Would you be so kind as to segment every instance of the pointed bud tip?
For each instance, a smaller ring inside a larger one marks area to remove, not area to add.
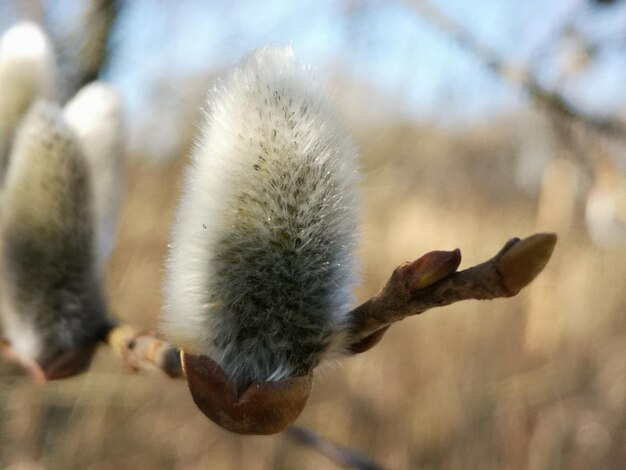
[[[435,283],[453,273],[456,272],[461,261],[461,253],[459,249],[451,251],[432,251],[424,255],[418,259],[410,263],[403,268],[403,274],[406,278],[407,286],[410,291],[421,289]]]
[[[506,289],[513,295],[526,286],[544,269],[551,257],[557,241],[557,236],[553,233],[539,233],[514,243],[511,247],[502,254],[496,265],[498,271],[502,277],[502,281]]]
[[[366,351],[372,348],[378,344],[388,329],[392,325],[387,325],[354,344],[350,345],[348,349],[351,354],[358,354]]]

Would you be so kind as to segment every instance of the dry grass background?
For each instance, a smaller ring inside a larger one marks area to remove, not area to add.
[[[438,468],[575,469],[626,468],[626,282],[626,249],[594,249],[576,223],[562,231],[555,255],[541,279],[514,299],[485,302],[466,302],[406,320],[392,328],[378,347],[321,375],[298,423],[352,448],[393,469]],[[184,383],[156,375],[125,372],[108,349],[102,347],[89,374],[38,388],[8,364],[0,362],[0,468],[121,469],[131,468],[302,469],[335,468],[334,464],[309,449],[294,444],[281,436],[241,437],[223,431],[196,411]],[[490,257],[509,238],[555,227],[537,225],[538,200],[515,189],[513,169],[514,150],[506,128],[480,127],[461,135],[398,123],[387,127],[356,130],[356,139],[362,149],[364,207],[362,251],[362,281],[357,293],[360,301],[376,292],[396,265],[431,250],[461,248],[465,267]],[[112,258],[108,283],[113,310],[125,321],[153,329],[158,314],[164,257],[185,160],[182,156],[174,162],[158,166],[133,159],[129,166],[128,196],[122,217],[118,248]]]

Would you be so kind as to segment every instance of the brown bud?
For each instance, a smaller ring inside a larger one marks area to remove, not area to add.
[[[63,353],[42,367],[35,359],[19,353],[13,349],[7,341],[0,339],[0,352],[9,360],[22,366],[35,382],[42,384],[51,380],[57,380],[67,378],[82,373],[89,367],[96,349],[96,344],[91,345],[80,349]]]
[[[96,350],[96,343],[83,348],[63,353],[46,365],[43,370],[46,380],[57,380],[67,378],[81,373],[87,370],[90,365]]]
[[[391,325],[387,325],[371,334],[358,342],[349,346],[349,351],[354,354],[358,354],[366,351],[372,348],[378,344],[381,340],[385,333]]]
[[[181,352],[181,360],[188,385],[194,401],[201,411],[214,422],[227,430],[241,434],[273,434],[281,431],[294,421],[299,416],[305,405],[309,395],[312,383],[312,375],[298,377],[282,381],[254,383],[240,393],[236,386],[216,363],[206,356],[196,356]]]
[[[459,248],[452,251],[432,251],[424,255],[418,259],[402,267],[402,274],[405,276],[407,288],[411,291],[417,290],[431,285],[456,271],[461,261],[461,254]]]
[[[557,239],[556,235],[552,233],[540,233],[515,242],[503,253],[497,263],[497,269],[501,276],[504,287],[509,291],[510,295],[514,295],[527,285],[544,269],[550,258],[555,247]]]

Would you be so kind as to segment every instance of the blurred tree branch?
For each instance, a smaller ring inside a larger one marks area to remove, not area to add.
[[[320,454],[328,458],[337,464],[347,468],[351,468],[357,470],[382,470],[383,467],[349,448],[328,441],[316,433],[308,429],[294,425],[285,430],[285,435],[295,442],[311,448]]]
[[[63,83],[60,90],[62,103],[74,95],[78,90],[88,83],[97,80],[110,58],[110,35],[122,7],[120,0],[89,0],[78,22],[69,32],[53,35],[58,55],[58,59]]]
[[[459,45],[470,52],[477,58],[490,70],[500,77],[524,89],[536,104],[570,122],[580,124],[597,132],[615,138],[626,140],[626,124],[613,118],[600,118],[589,115],[578,109],[557,92],[548,90],[530,73],[527,68],[517,67],[507,63],[491,48],[481,42],[459,24],[451,19],[427,0],[406,0],[407,5],[453,40]]]
[[[108,60],[109,54],[109,36],[119,11],[119,0],[92,0],[85,14],[83,21],[85,32],[84,40],[78,54],[78,67],[80,71],[79,84],[79,88],[92,81],[97,79],[101,70]]]

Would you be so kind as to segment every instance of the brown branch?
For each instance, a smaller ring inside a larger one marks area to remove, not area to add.
[[[514,296],[534,279],[544,268],[552,255],[557,239],[556,234],[534,234],[522,240],[516,238],[509,240],[495,256],[485,262],[465,270],[456,272],[461,260],[461,251],[431,251],[415,261],[403,264],[396,268],[386,284],[379,293],[350,312],[351,324],[349,341],[351,352],[356,354],[367,350],[376,345],[390,325],[409,316],[419,314],[433,308],[445,306],[459,301],[472,299],[483,300]],[[112,328],[106,337],[106,341],[128,367],[135,370],[140,369],[161,370],[171,377],[181,377],[183,373],[178,349],[158,338],[153,333],[140,333],[132,327],[123,325]],[[232,385],[227,377],[220,380],[227,386]],[[193,362],[194,357],[187,355],[189,361]],[[240,394],[233,392],[235,398]]]
[[[445,306],[459,301],[472,299],[483,300],[514,296],[540,273],[549,261],[557,240],[556,234],[534,234],[523,240],[516,238],[509,240],[495,256],[485,262],[457,273],[461,260],[460,250],[430,252],[415,261],[405,263],[396,268],[380,292],[350,312],[350,350],[355,353],[362,352],[374,346],[390,325],[409,316],[419,314],[433,308]],[[117,325],[109,331],[105,340],[128,367],[134,370],[145,369],[160,370],[171,377],[181,377],[183,373],[181,366],[180,353],[176,347],[160,339],[153,333],[142,333],[128,325]],[[211,360],[203,356],[204,361]],[[219,368],[211,362],[212,367]]]
[[[578,109],[564,98],[557,92],[547,90],[527,70],[512,66],[503,61],[494,50],[480,42],[459,24],[453,21],[427,0],[407,0],[407,4],[425,19],[435,26],[459,45],[470,52],[476,57],[490,70],[500,77],[519,86],[526,91],[535,103],[569,121],[577,123],[614,138],[626,139],[626,125],[618,120],[591,116]]]
[[[111,33],[122,7],[120,0],[89,0],[84,12],[78,23],[70,31],[58,34],[53,37],[58,62],[63,80],[63,87],[59,90],[61,102],[65,102],[75,95],[77,91],[85,85],[97,79],[110,60],[111,52]]]
[[[285,435],[297,443],[307,446],[341,466],[357,470],[382,470],[383,467],[362,455],[349,448],[330,442],[316,433],[308,429],[298,426],[291,426],[285,431]]]
[[[512,239],[491,259],[483,263],[460,272],[455,272],[461,261],[461,255],[459,249],[450,252],[436,251],[428,253],[412,263],[406,263],[396,268],[388,282],[378,294],[356,308],[351,313],[351,351],[356,354],[371,348],[377,343],[390,325],[408,316],[419,314],[436,307],[446,306],[459,301],[471,299],[483,300],[514,296],[541,272],[551,257],[557,238],[555,234],[536,234],[523,240]]]
[[[128,325],[119,325],[112,328],[107,335],[105,341],[113,350],[127,367],[133,370],[160,370],[170,377],[175,378],[183,377],[179,349],[157,337],[154,333],[143,333]]]

